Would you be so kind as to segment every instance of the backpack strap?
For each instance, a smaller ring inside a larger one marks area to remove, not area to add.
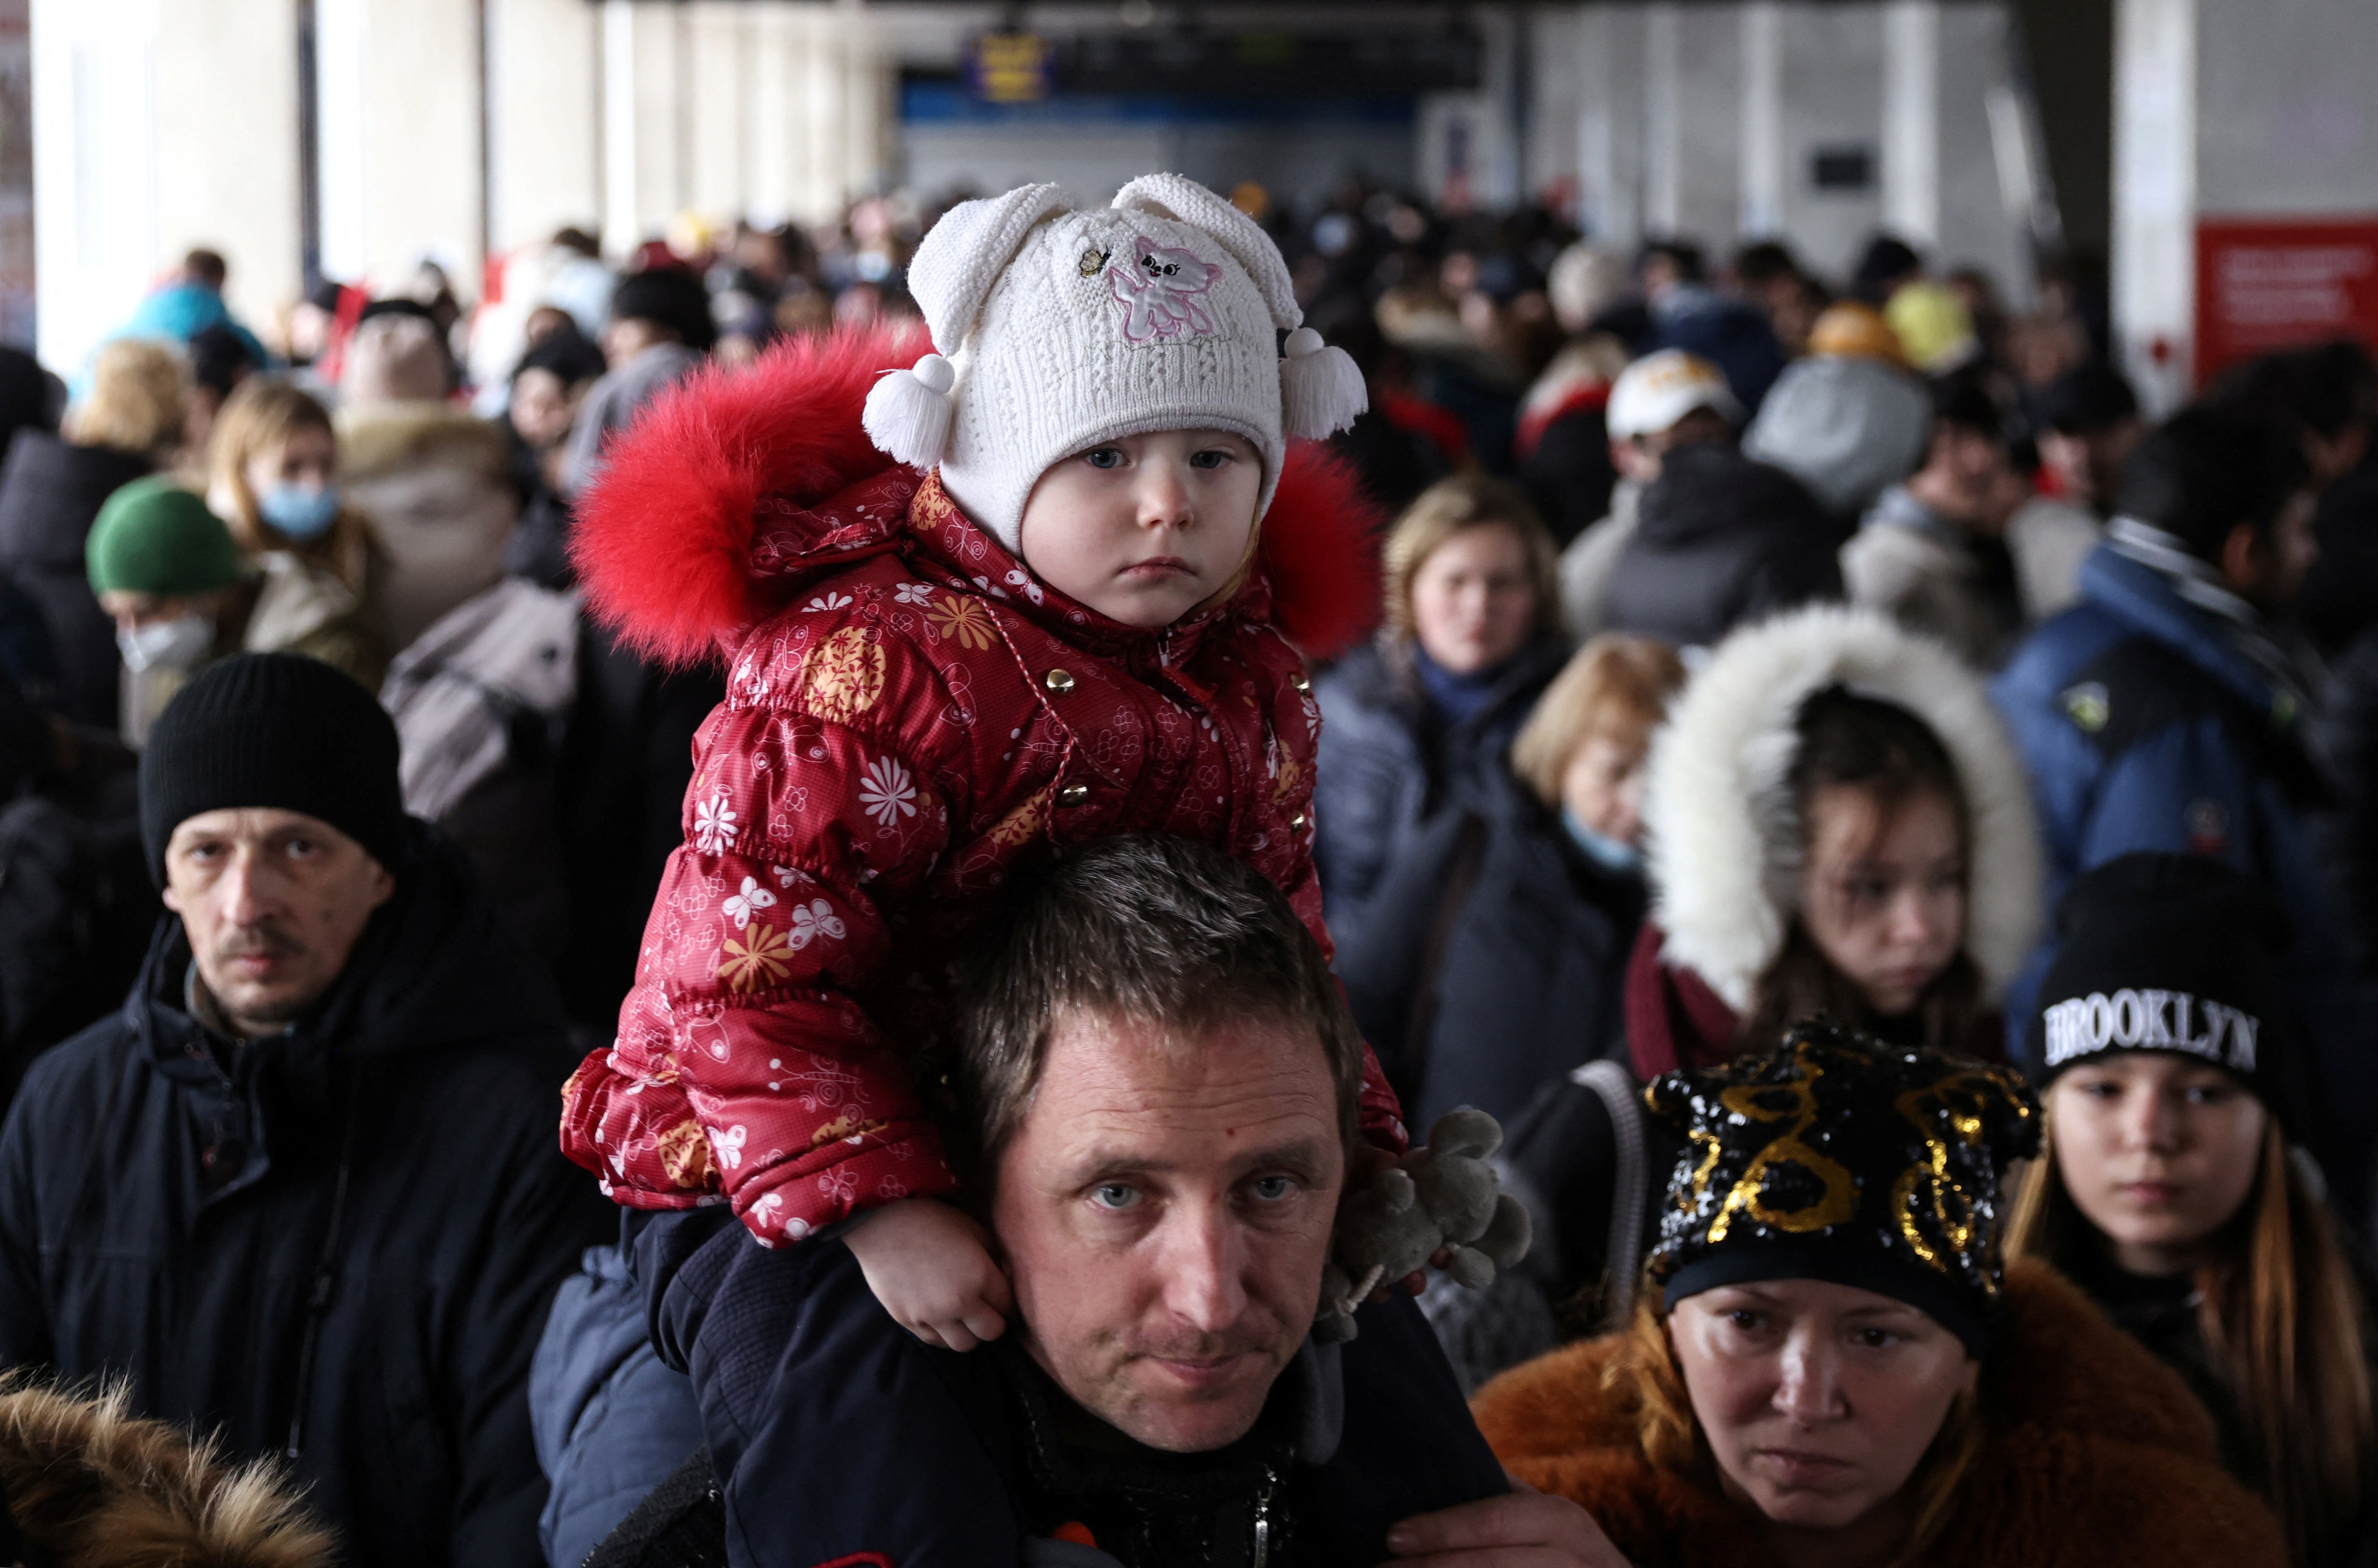
[[[1601,1059],[1579,1066],[1569,1073],[1571,1083],[1591,1090],[1604,1104],[1612,1129],[1615,1153],[1608,1241],[1605,1251],[1607,1328],[1623,1327],[1630,1314],[1643,1252],[1643,1223],[1650,1191],[1643,1108],[1639,1092],[1627,1066],[1614,1059]]]

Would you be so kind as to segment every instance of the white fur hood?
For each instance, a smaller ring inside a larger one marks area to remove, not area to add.
[[[1757,980],[1783,946],[1788,917],[1770,893],[1756,803],[1784,787],[1798,745],[1795,721],[1804,700],[1832,684],[1896,703],[1921,717],[1940,738],[1959,773],[1971,814],[1973,836],[1966,950],[1978,965],[1993,1001],[2027,956],[2041,931],[2044,878],[2031,797],[2022,762],[1978,677],[1939,642],[1911,634],[1878,613],[1825,605],[1795,612],[1739,631],[1719,645],[1685,690],[1652,744],[1645,793],[1649,866],[1666,959],[1695,970],[1737,1013],[1749,1011]]]

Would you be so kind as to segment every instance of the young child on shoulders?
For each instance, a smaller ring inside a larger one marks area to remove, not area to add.
[[[1354,640],[1376,595],[1360,563],[1370,521],[1345,470],[1288,440],[1326,437],[1363,409],[1360,371],[1305,329],[1272,240],[1230,204],[1185,177],[1136,179],[1107,209],[1067,209],[1052,185],[957,206],[927,234],[908,278],[941,353],[884,374],[922,345],[873,332],[794,341],[744,374],[705,373],[669,395],[609,449],[606,481],[586,501],[574,549],[591,607],[650,653],[681,663],[725,656],[728,695],[699,733],[682,844],[668,861],[614,1047],[590,1055],[566,1087],[562,1144],[621,1204],[654,1210],[727,1203],[761,1242],[777,1246],[837,1225],[886,1311],[922,1339],[963,1350],[1001,1333],[1011,1298],[978,1226],[947,1200],[959,1187],[917,1081],[942,1025],[954,955],[1015,868],[1109,834],[1162,832],[1219,844],[1280,886],[1325,948],[1310,809],[1318,715],[1297,645],[1320,654]],[[1391,1152],[1405,1143],[1394,1096],[1371,1061],[1363,1103],[1365,1137]]]

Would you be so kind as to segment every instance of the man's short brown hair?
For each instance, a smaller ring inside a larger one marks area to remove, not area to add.
[[[1206,844],[1161,835],[1130,835],[1099,841],[1013,884],[1001,913],[972,950],[962,972],[956,1028],[957,1136],[986,1191],[1003,1152],[1031,1108],[1055,1020],[1071,1011],[1157,1025],[1166,1038],[1185,1044],[1230,1023],[1262,1022],[1309,1029],[1327,1059],[1336,1087],[1341,1135],[1353,1146],[1363,1070],[1362,1039],[1320,950],[1282,893],[1251,867]]]

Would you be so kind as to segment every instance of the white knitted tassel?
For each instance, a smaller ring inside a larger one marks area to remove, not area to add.
[[[865,401],[862,425],[876,446],[897,461],[925,470],[937,466],[945,455],[954,417],[954,404],[948,394],[955,382],[955,370],[949,361],[938,353],[927,353],[908,370],[889,372],[879,378]]]
[[[1283,431],[1291,438],[1319,439],[1350,426],[1367,407],[1367,391],[1361,370],[1344,350],[1326,345],[1320,335],[1311,328],[1299,328],[1287,335],[1281,369]]]

